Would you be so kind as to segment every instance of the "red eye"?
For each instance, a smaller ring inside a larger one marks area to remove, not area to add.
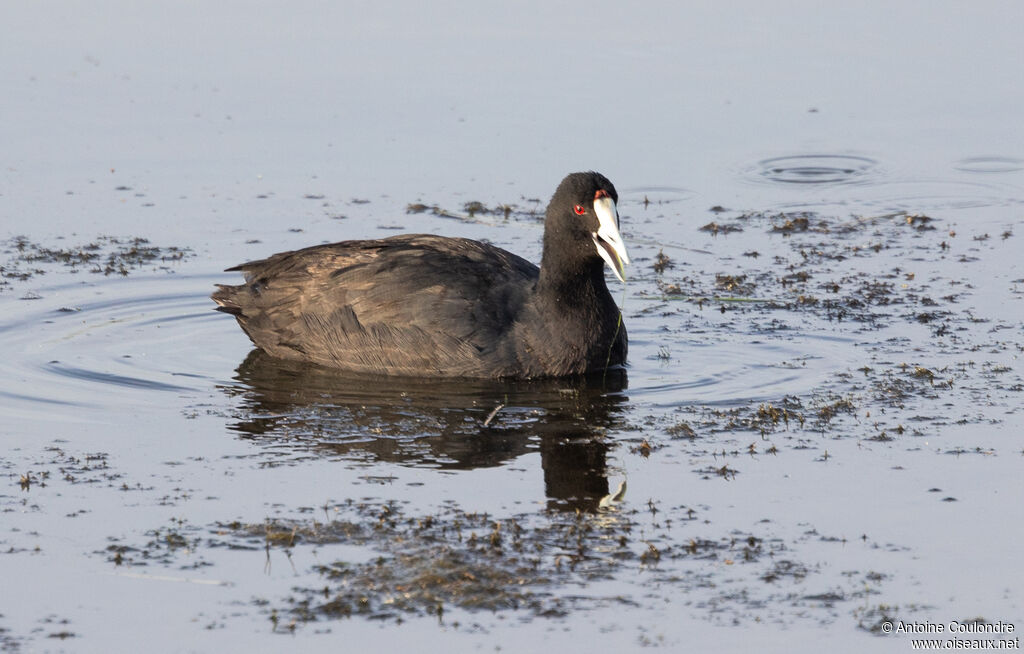
[[[576,206],[575,204],[574,210],[577,215],[582,215],[586,213],[586,209],[581,205],[577,204]]]

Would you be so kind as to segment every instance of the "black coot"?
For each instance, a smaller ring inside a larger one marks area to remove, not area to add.
[[[616,189],[606,177],[594,172],[569,174],[559,185],[546,211],[541,268],[496,246],[472,240],[420,234],[321,245],[275,255],[228,269],[242,271],[246,284],[234,286],[222,285],[212,296],[218,310],[233,314],[252,341],[270,355],[361,373],[419,377],[534,378],[582,374],[624,364],[628,343],[620,312],[606,287],[603,268],[606,261],[620,281],[629,259],[619,231]]]

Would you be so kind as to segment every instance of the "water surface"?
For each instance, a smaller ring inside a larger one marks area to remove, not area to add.
[[[0,605],[0,646],[16,651],[337,650],[339,642],[387,651],[567,648],[747,651],[906,651],[910,636],[881,634],[885,620],[1024,622],[1014,564],[1022,531],[1022,401],[1024,170],[1017,4],[903,4],[878,11],[802,4],[737,10],[713,4],[468,7],[450,3],[403,7],[323,4],[154,8],[116,2],[96,11],[57,1],[5,11],[0,188],[0,465],[9,483],[1,492],[0,573],[16,599]],[[416,231],[482,238],[538,261],[543,206],[565,172],[593,168],[615,181],[632,265],[627,285],[609,282],[629,328],[630,364],[624,375],[537,383],[444,383],[357,379],[269,360],[207,298],[214,284],[237,281],[225,267],[307,244]]]

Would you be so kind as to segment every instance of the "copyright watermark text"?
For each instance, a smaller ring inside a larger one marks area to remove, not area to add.
[[[963,622],[955,620],[943,623],[938,622],[898,621],[885,620],[879,626],[884,634],[916,636],[931,636],[920,638],[911,638],[911,645],[913,650],[1017,650],[1021,649],[1019,636],[1015,636],[1016,630],[1015,624],[1003,621],[989,622],[977,621]]]

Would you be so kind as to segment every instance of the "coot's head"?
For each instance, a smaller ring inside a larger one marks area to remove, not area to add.
[[[612,183],[604,176],[594,171],[569,174],[559,185],[552,198],[546,212],[543,268],[556,262],[558,266],[575,267],[584,266],[590,261],[605,261],[619,280],[624,282],[624,266],[630,262],[619,228],[617,208],[618,195]]]

